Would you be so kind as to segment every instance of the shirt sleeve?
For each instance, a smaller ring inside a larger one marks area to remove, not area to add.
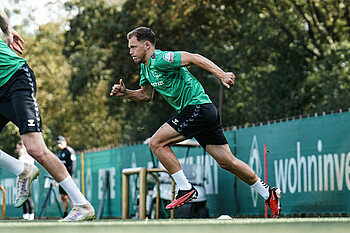
[[[159,69],[167,71],[168,70],[173,70],[180,69],[181,67],[181,51],[172,52],[170,51],[165,51],[167,52],[162,52],[160,55],[162,56],[157,57],[156,67]]]
[[[72,150],[71,153],[71,159],[72,161],[76,161],[76,154],[74,150]]]

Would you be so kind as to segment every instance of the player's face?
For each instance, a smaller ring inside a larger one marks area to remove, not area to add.
[[[67,147],[67,145],[66,141],[61,141],[63,142],[60,142],[57,144],[60,149],[62,150]]]
[[[16,146],[17,150],[19,151],[23,149],[24,148],[25,148],[23,144],[24,143],[18,143]]]
[[[146,47],[145,42],[142,42],[138,41],[136,37],[134,36],[132,37],[131,37],[129,41],[129,45],[128,45],[130,50],[129,52],[132,57],[132,58],[136,64],[145,63],[146,51]]]

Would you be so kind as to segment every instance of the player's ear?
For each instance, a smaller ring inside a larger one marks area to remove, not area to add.
[[[152,44],[148,41],[145,41],[145,47],[146,49],[150,49],[151,45]]]

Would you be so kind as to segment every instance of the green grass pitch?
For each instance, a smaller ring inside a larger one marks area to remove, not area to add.
[[[191,219],[187,220],[183,219],[165,220],[98,220],[87,222],[79,222],[61,223],[56,221],[48,220],[23,221],[17,220],[8,220],[0,221],[0,233],[92,233],[188,233],[237,233],[241,232],[254,233],[271,233],[275,232],[282,233],[288,233],[292,232],[299,233],[309,233],[313,232],[322,233],[341,233],[350,232],[350,218],[299,218],[265,219],[247,219],[239,218],[230,220],[206,219]]]

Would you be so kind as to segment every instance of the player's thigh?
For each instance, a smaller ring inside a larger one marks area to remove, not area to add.
[[[186,139],[186,138],[179,133],[172,127],[167,123],[164,123],[151,138],[149,144],[150,142],[150,146],[155,146],[160,145],[164,146],[165,145],[170,145],[175,143],[180,142]]]

